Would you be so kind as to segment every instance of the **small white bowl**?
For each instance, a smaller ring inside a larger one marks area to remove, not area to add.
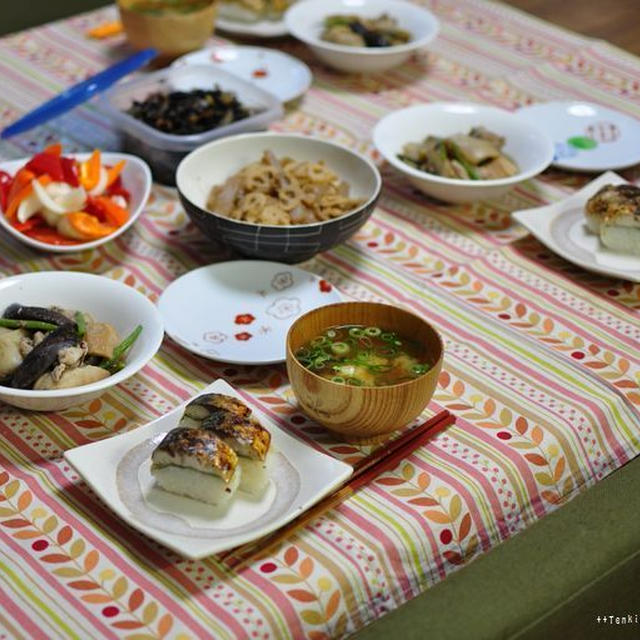
[[[413,185],[425,193],[445,202],[458,203],[490,199],[501,196],[515,185],[539,174],[551,163],[554,155],[554,146],[552,140],[545,132],[509,111],[479,104],[462,103],[437,103],[416,105],[390,113],[378,122],[373,131],[373,138],[375,145],[385,159],[408,178]],[[489,180],[467,180],[447,178],[416,169],[398,158],[405,144],[411,142],[420,142],[429,135],[444,137],[459,133],[467,133],[474,126],[482,126],[506,138],[504,152],[516,162],[520,171],[512,177]]]
[[[133,225],[141,213],[148,199],[151,190],[152,180],[150,169],[146,162],[135,156],[123,153],[109,152],[103,152],[101,155],[103,164],[112,166],[121,160],[125,160],[126,164],[121,174],[122,184],[131,194],[131,198],[128,208],[130,212],[129,220],[112,234],[96,240],[72,245],[53,245],[33,239],[14,228],[6,219],[4,213],[0,213],[0,226],[13,236],[27,245],[40,250],[56,253],[72,253],[97,247],[118,237]],[[23,158],[18,160],[7,161],[0,163],[0,170],[6,172],[12,176],[31,159]],[[87,153],[63,154],[81,161],[87,160],[91,154]]]
[[[340,71],[359,73],[375,73],[384,71],[401,64],[407,60],[411,54],[425,46],[435,38],[439,30],[439,23],[435,16],[425,9],[404,0],[305,0],[292,6],[285,15],[285,21],[290,34],[308,45],[320,60]],[[411,40],[406,44],[388,47],[355,47],[335,44],[321,39],[325,17],[336,14],[352,14],[367,18],[377,17],[384,13],[396,19],[399,27],[411,33]]]
[[[161,315],[155,306],[143,295],[131,287],[107,277],[75,272],[54,271],[25,274],[2,279],[0,283],[0,316],[12,302],[35,306],[56,306],[84,311],[92,315],[96,320],[111,323],[124,338],[139,324],[144,328],[128,354],[125,367],[114,375],[94,383],[74,388],[54,390],[26,390],[0,386],[0,401],[20,408],[37,411],[58,411],[88,402],[118,384],[130,378],[148,363],[160,347],[164,333]]]

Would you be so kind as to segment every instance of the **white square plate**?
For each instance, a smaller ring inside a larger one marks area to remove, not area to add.
[[[272,435],[270,485],[262,498],[256,499],[237,491],[229,508],[223,512],[216,507],[165,492],[155,487],[150,471],[150,457],[154,448],[169,430],[177,426],[186,403],[167,414],[133,431],[67,451],[65,457],[97,494],[127,523],[181,555],[191,559],[199,559],[237,546],[263,536],[285,525],[335,489],[353,473],[352,467],[316,450],[280,429],[258,410],[245,401],[235,389],[222,380],[217,380],[201,393],[220,393],[235,396],[250,406],[255,416]]]
[[[566,199],[546,206],[513,212],[513,218],[522,224],[541,242],[554,252],[569,261],[588,270],[604,275],[640,283],[640,256],[618,253],[606,248],[600,241],[599,236],[589,231],[584,213],[586,201],[606,184],[622,184],[627,182],[615,172],[606,172]]]

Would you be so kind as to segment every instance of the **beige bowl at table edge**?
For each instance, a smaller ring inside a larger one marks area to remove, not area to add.
[[[167,61],[202,47],[213,31],[218,9],[218,0],[212,0],[210,4],[199,10],[183,14],[175,12],[167,11],[157,15],[132,10],[129,8],[139,0],[117,0],[120,16],[127,38],[133,47],[137,49],[154,48],[159,52],[159,60]]]
[[[411,312],[385,304],[368,302],[345,302],[320,307],[301,316],[291,326],[286,339],[286,356],[287,370],[292,389],[303,412],[315,421],[349,442],[372,443],[384,439],[386,435],[407,425],[424,410],[434,393],[443,362],[444,348],[440,335],[429,323]],[[332,382],[308,370],[294,356],[295,351],[328,328],[346,324],[354,324],[383,327],[422,342],[434,364],[427,373],[409,382],[386,387],[353,387]]]

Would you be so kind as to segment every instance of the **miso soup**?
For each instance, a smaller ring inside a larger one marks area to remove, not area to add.
[[[391,331],[375,326],[346,325],[331,327],[296,351],[295,356],[302,365],[317,374],[336,383],[357,386],[388,386],[413,380],[430,370],[431,366],[420,343]]]

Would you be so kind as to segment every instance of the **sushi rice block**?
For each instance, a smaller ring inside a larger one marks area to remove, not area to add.
[[[269,450],[272,436],[251,414],[251,410],[236,398],[220,394],[205,394],[195,399],[187,405],[180,426],[205,430],[216,435],[237,454],[239,465],[242,470],[242,476],[239,489],[254,496],[260,496],[266,489],[269,483]]]
[[[214,505],[223,505],[230,501],[241,482],[242,471],[238,465],[238,458],[234,451],[211,431],[200,429],[177,427],[168,433],[153,452],[151,472],[159,486],[166,491]]]

